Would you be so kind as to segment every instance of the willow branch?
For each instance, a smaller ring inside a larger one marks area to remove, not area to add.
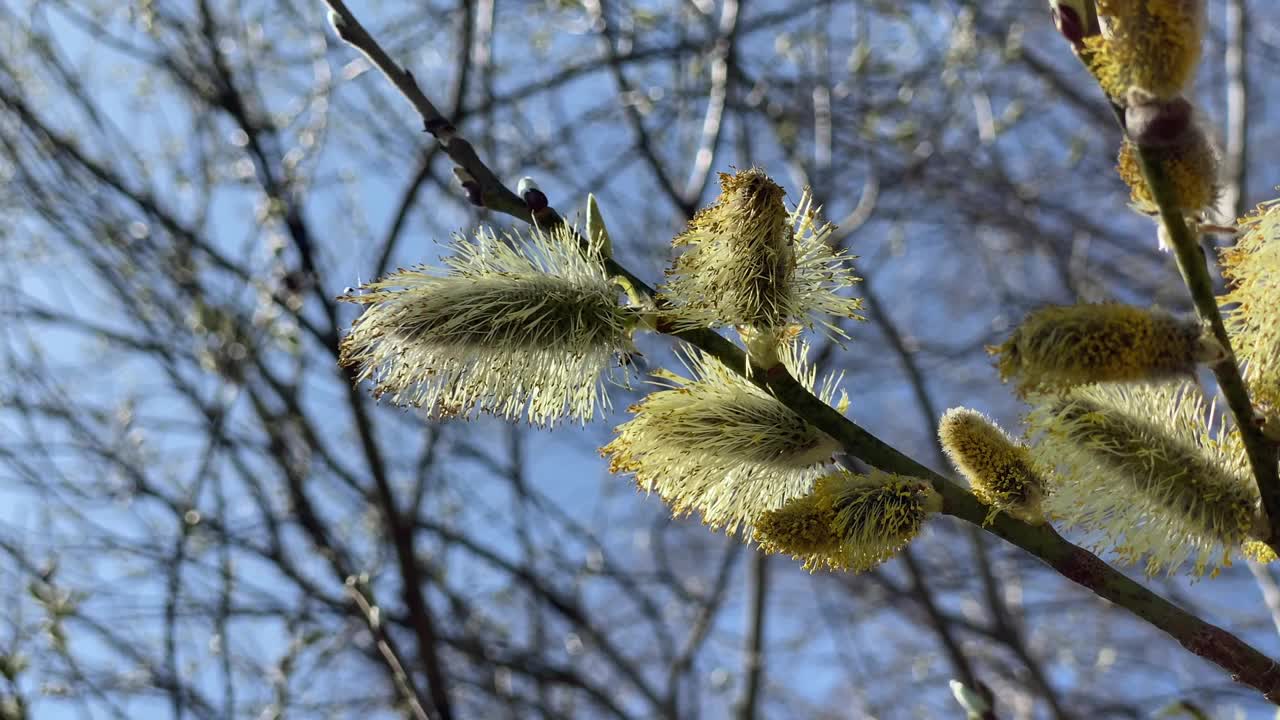
[[[844,451],[881,470],[928,480],[944,499],[943,513],[976,525],[1037,557],[1061,575],[1125,609],[1173,638],[1189,651],[1223,668],[1237,681],[1260,691],[1269,701],[1280,704],[1280,665],[1236,636],[1185,611],[1106,564],[1095,555],[1065,540],[1048,525],[1032,526],[1000,513],[987,525],[988,509],[963,487],[929,469],[878,438],[817,398],[780,365],[767,371],[748,362],[743,350],[725,337],[709,329],[676,330],[659,323],[659,330],[715,357],[730,369],[742,368],[752,382],[769,391],[783,403],[841,444]],[[343,39],[365,54],[418,110],[428,130],[440,140],[447,154],[485,188],[484,207],[545,227],[561,220],[544,201],[529,205],[502,184],[429,101],[408,72],[399,67],[355,19],[340,0],[324,0],[332,10],[335,27]],[[655,290],[613,259],[607,260],[607,270],[630,281],[635,289],[653,297]],[[1184,239],[1190,235],[1180,217],[1176,217]],[[1162,188],[1157,177],[1152,189],[1161,187],[1167,199],[1167,181]],[[1222,328],[1215,304],[1211,310]],[[1256,433],[1256,425],[1241,426]],[[1201,257],[1200,270],[1208,278]]]
[[[1210,328],[1214,338],[1223,350],[1221,359],[1210,366],[1239,430],[1269,523],[1269,538],[1262,538],[1274,548],[1280,547],[1280,482],[1277,463],[1277,447],[1264,435],[1260,418],[1256,416],[1220,311],[1205,257],[1197,236],[1183,218],[1171,180],[1165,172],[1154,149],[1138,145],[1138,155],[1145,180],[1156,202],[1180,271],[1191,295],[1198,316]]]
[[[452,122],[443,115],[421,89],[411,73],[394,61],[358,21],[342,0],[324,0],[330,10],[330,22],[340,39],[360,51],[396,88],[410,103],[422,118],[424,130],[435,137],[445,152],[456,165],[467,173],[469,180],[464,180],[464,184],[474,183],[474,190],[468,187],[468,197],[476,204],[530,222],[531,214],[524,201],[502,183],[488,166],[480,160],[472,145],[458,134]]]

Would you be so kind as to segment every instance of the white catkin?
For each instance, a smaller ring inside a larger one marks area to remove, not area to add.
[[[398,271],[341,299],[368,306],[342,343],[342,362],[357,369],[359,379],[374,382],[374,393],[400,404],[422,407],[437,417],[471,416],[474,412],[489,412],[508,419],[526,418],[536,425],[550,425],[564,417],[587,421],[608,404],[603,382],[618,355],[630,352],[635,313],[618,302],[618,288],[609,278],[594,248],[581,249],[571,229],[561,228],[548,234],[535,229],[528,236],[499,238],[491,230],[481,230],[473,241],[457,237],[444,268],[424,267]]]

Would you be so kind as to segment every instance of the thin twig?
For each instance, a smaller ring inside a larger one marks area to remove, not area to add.
[[[709,68],[711,77],[699,148],[695,154],[694,166],[686,186],[685,197],[695,200],[701,195],[712,169],[723,124],[724,111],[730,88],[730,65],[734,62],[735,44],[739,18],[741,14],[739,0],[725,0],[722,6],[719,24],[719,36],[714,47]]]
[[[324,0],[331,11],[330,22],[341,39],[364,54],[413,106],[423,120],[425,131],[431,133],[440,143],[447,155],[477,183],[480,203],[484,207],[516,217],[527,222],[531,221],[532,215],[522,199],[505,186],[478,156],[470,143],[458,135],[455,126],[442,115],[422,91],[410,72],[395,62],[358,21],[342,0]]]
[[[358,578],[352,577],[346,581],[347,592],[359,608],[370,630],[374,634],[377,647],[391,671],[394,681],[416,720],[431,720],[415,690],[411,686],[403,666],[397,654],[388,641],[387,633],[381,622],[379,609],[373,605],[358,586]]]
[[[743,692],[737,704],[735,715],[739,720],[754,720],[759,713],[759,700],[764,667],[765,628],[767,613],[767,598],[769,583],[769,557],[758,549],[752,556],[747,576],[748,592],[748,630],[743,651],[743,659],[745,679]]]
[[[1248,171],[1248,67],[1244,60],[1248,43],[1248,11],[1244,0],[1227,0],[1225,21],[1227,37],[1224,58],[1224,72],[1226,76],[1226,93],[1227,117],[1223,175],[1225,179],[1223,190],[1222,207],[1235,218],[1245,213]]]
[[[644,124],[642,115],[634,102],[629,99],[635,92],[625,74],[615,42],[603,0],[585,0],[584,5],[594,26],[598,29],[611,73],[624,99],[622,103],[624,113],[636,136],[636,148],[649,166],[658,184],[674,205],[680,209],[685,216],[691,216],[696,209],[696,200],[680,190],[674,177],[664,166],[650,140],[650,134]]]

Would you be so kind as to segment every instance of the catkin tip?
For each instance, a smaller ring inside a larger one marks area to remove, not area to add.
[[[672,243],[683,250],[667,273],[669,280],[661,290],[673,325],[678,328],[737,326],[756,330],[759,337],[782,336],[789,326],[817,327],[835,339],[846,335],[831,317],[860,319],[861,301],[841,294],[858,281],[850,265],[851,257],[829,245],[833,226],[822,221],[807,189],[795,210],[787,212],[784,191],[761,170],[754,168],[733,174],[721,174],[721,193],[713,204],[699,211]]]
[[[1097,0],[1096,5],[1102,33],[1084,40],[1086,64],[1106,93],[1121,104],[1132,105],[1177,97],[1192,83],[1202,52],[1202,38],[1206,26],[1204,0]]]

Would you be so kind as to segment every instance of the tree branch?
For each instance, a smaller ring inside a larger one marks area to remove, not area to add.
[[[1256,415],[1220,312],[1205,256],[1196,235],[1184,220],[1171,182],[1152,148],[1137,145],[1138,155],[1145,180],[1156,202],[1180,271],[1191,295],[1198,315],[1210,328],[1216,341],[1224,350],[1222,359],[1210,367],[1233,415],[1243,442],[1269,524],[1269,536],[1262,539],[1274,548],[1280,548],[1280,479],[1277,464],[1277,447],[1264,434],[1260,419]]]
[[[944,499],[944,513],[985,529],[1036,556],[1065,577],[1124,608],[1172,637],[1188,650],[1226,670],[1237,681],[1259,690],[1269,701],[1280,704],[1280,665],[1232,634],[1191,615],[1111,567],[1091,553],[1064,540],[1051,526],[1031,526],[1000,513],[987,526],[988,509],[966,490],[896,450],[818,399],[780,366],[767,371],[748,363],[743,350],[726,338],[709,329],[677,331],[664,328],[664,333],[697,347],[732,368],[743,368],[754,383],[770,391],[783,403],[842,444],[844,451],[882,470],[929,480]],[[548,205],[534,211],[501,184],[428,100],[409,74],[391,61],[340,0],[324,0],[334,12],[334,25],[342,38],[367,55],[418,110],[428,130],[438,138],[451,158],[501,200],[484,205],[496,211],[545,226],[560,219]],[[631,281],[635,289],[653,296],[652,288],[610,258],[607,269]],[[1184,237],[1190,234],[1177,216]],[[1241,427],[1258,434],[1257,426]]]
[[[765,624],[767,613],[767,600],[769,581],[769,557],[757,549],[753,554],[748,569],[748,596],[747,613],[749,620],[743,655],[745,686],[737,704],[735,715],[739,720],[753,720],[758,716],[761,682],[764,672]]]

